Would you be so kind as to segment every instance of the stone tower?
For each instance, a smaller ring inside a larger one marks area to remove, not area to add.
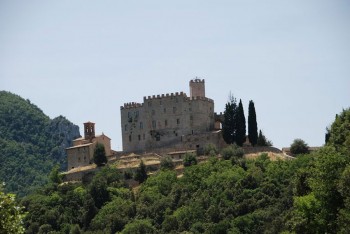
[[[197,79],[194,79],[189,82],[190,90],[190,96],[191,98],[200,97],[205,97],[205,81],[201,79],[195,78]]]
[[[91,142],[94,137],[95,139],[95,123],[90,122],[86,122],[85,124],[84,122],[84,136],[85,140],[90,140]]]

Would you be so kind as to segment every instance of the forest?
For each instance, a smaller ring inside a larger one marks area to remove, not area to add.
[[[0,91],[0,182],[5,183],[4,191],[15,193],[21,197],[25,196],[39,188],[48,182],[48,175],[55,165],[59,165],[62,170],[66,168],[67,163],[66,158],[65,148],[68,147],[73,139],[79,136],[79,128],[62,116],[52,119],[45,115],[42,110],[28,100],[26,100],[17,95],[4,91]]]
[[[175,171],[164,169],[147,178],[137,189],[132,190],[126,186],[124,176],[109,166],[104,167],[93,179],[90,183],[61,183],[58,167],[50,173],[50,182],[35,193],[21,199],[25,233],[349,233],[350,213],[350,109],[338,114],[328,133],[327,142],[323,148],[310,154],[299,155],[293,160],[284,160],[270,161],[266,154],[261,154],[255,161],[235,156],[225,159],[219,159],[214,156],[204,163],[187,166],[182,177],[177,177]]]

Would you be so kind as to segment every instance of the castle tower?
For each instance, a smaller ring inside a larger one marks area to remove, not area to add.
[[[84,137],[86,140],[90,140],[91,141],[94,137],[95,139],[95,123],[90,122],[86,122],[85,124],[84,122]]]
[[[196,76],[196,78],[192,80],[189,82],[190,90],[190,97],[205,97],[205,83],[204,79],[198,79]]]

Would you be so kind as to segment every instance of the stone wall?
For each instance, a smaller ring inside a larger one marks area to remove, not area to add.
[[[154,151],[160,148],[169,147],[182,143],[182,136],[193,135],[211,132],[214,128],[214,103],[211,99],[203,97],[197,97],[189,98],[184,92],[149,96],[143,98],[143,103],[128,103],[121,107],[121,123],[123,146],[123,152],[133,152]]]

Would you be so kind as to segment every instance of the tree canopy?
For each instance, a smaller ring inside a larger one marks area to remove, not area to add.
[[[97,143],[94,150],[93,158],[94,162],[97,166],[101,166],[107,163],[107,159],[104,145],[100,143]]]

